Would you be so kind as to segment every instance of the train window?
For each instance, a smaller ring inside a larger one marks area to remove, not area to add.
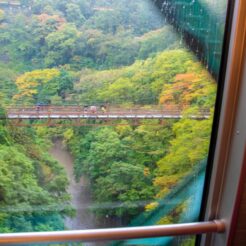
[[[221,63],[228,4],[228,0],[120,0],[116,1],[108,0],[36,0],[0,1],[0,105],[1,109],[0,140],[0,233],[74,230],[173,224],[198,221],[201,210],[205,178],[211,158],[209,150],[217,94],[223,83]],[[182,236],[120,241],[101,244],[93,242],[87,245],[195,245],[196,238],[192,236]]]

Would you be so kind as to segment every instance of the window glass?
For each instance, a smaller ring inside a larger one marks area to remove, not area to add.
[[[220,65],[226,14],[227,0],[90,0],[22,0],[18,1],[0,1],[0,106],[1,110],[0,135],[0,233],[39,231],[68,230],[168,224],[197,221],[200,211]],[[194,245],[194,239],[183,237],[175,238],[164,238],[123,241],[116,245]],[[76,244],[56,244],[61,245],[80,245]]]

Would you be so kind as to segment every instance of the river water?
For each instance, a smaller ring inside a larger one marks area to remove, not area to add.
[[[91,199],[89,187],[86,178],[82,176],[79,182],[76,182],[73,173],[73,159],[71,155],[63,144],[61,139],[54,141],[54,144],[50,152],[53,157],[63,166],[67,174],[69,182],[69,186],[68,191],[71,196],[71,203],[77,212],[76,216],[73,218],[67,218],[65,222],[66,227],[71,230],[84,229],[90,229],[95,228],[94,219],[94,215],[88,210],[92,202]]]
[[[71,204],[76,211],[76,216],[73,218],[67,217],[65,220],[65,225],[68,230],[74,230],[91,229],[100,228],[121,227],[121,221],[108,218],[97,220],[89,208],[93,205],[92,197],[91,196],[89,183],[85,176],[82,176],[78,183],[77,183],[73,174],[73,159],[67,148],[63,144],[61,139],[56,139],[53,141],[53,145],[50,151],[51,156],[59,162],[64,168],[67,175],[69,182],[68,192],[71,196]],[[103,246],[108,245],[108,242],[99,242],[95,243],[83,243],[83,246]]]
[[[89,208],[92,204],[92,201],[90,193],[89,184],[86,179],[86,178],[82,176],[78,183],[76,181],[73,174],[73,159],[71,155],[67,149],[63,144],[61,139],[56,139],[53,144],[53,146],[50,151],[50,153],[64,168],[67,174],[68,179],[69,183],[68,191],[71,196],[71,203],[77,212],[75,218],[69,218],[69,217],[65,219],[65,225],[68,230],[89,229],[96,228],[95,223],[95,219]],[[88,246],[93,246],[97,244],[92,243],[83,243],[83,245]]]

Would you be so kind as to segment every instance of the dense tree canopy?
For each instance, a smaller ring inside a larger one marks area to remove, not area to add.
[[[64,172],[57,162],[50,158],[44,148],[38,145],[33,142],[33,131],[26,130],[26,131],[0,126],[1,136],[0,154],[1,152],[0,163],[0,227],[2,232],[36,231],[43,230],[59,230],[64,229],[63,215],[72,215],[73,211],[69,204],[69,196],[66,192],[68,182]]]

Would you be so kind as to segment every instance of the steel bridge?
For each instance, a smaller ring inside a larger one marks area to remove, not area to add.
[[[102,108],[94,106],[87,107],[79,106],[40,106],[18,107],[11,107],[7,109],[6,118],[13,121],[13,123],[17,125],[28,124],[28,122],[38,121],[42,121],[47,120],[43,124],[54,125],[59,124],[59,120],[70,120],[69,126],[71,125],[71,121],[75,121],[75,125],[81,124],[82,125],[94,125],[98,119],[100,125],[104,124],[109,126],[113,121],[120,120],[132,120],[132,124],[140,124],[139,120],[153,120],[176,119],[180,119],[184,117],[182,113],[183,109],[175,105],[161,106],[156,105],[156,106],[147,107],[143,107],[137,106],[131,108],[115,107]],[[188,118],[200,120],[209,118],[210,114],[208,110],[204,109],[200,109],[199,112],[186,115]],[[93,123],[87,121],[89,120],[94,120]]]

